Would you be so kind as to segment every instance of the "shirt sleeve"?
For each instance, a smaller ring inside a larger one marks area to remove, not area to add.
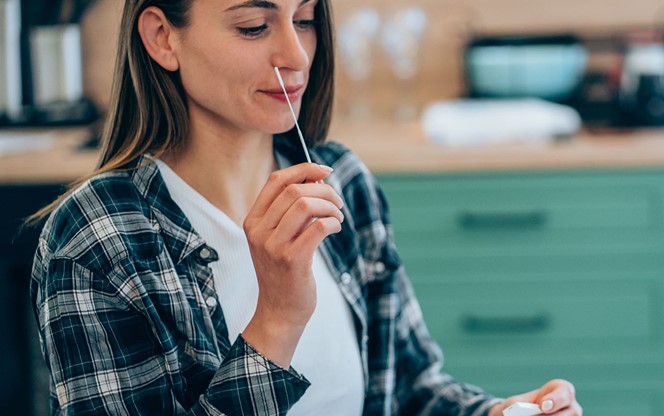
[[[243,339],[240,335],[225,358],[221,368],[216,374],[207,392],[200,400],[201,407],[205,408],[209,405],[217,409],[224,409],[225,414],[234,415],[284,415],[304,393],[310,384],[307,380],[292,368],[285,370],[262,355]]]
[[[309,385],[307,380],[292,369],[283,369],[260,354],[240,336],[225,355],[205,391],[196,397],[189,398],[180,358],[183,349],[177,334],[164,332],[164,323],[157,319],[151,297],[164,297],[165,293],[148,293],[140,284],[142,276],[126,276],[121,286],[109,282],[108,276],[101,276],[68,259],[56,259],[41,273],[40,268],[33,269],[33,299],[39,324],[42,350],[49,368],[60,415],[172,415],[179,414],[202,415],[283,415],[302,396]]]
[[[409,279],[399,258],[394,243],[385,196],[380,188],[376,186],[377,199],[381,209],[381,216],[386,228],[380,251],[381,261],[387,268],[386,272],[390,274],[399,305],[395,323],[396,333],[395,358],[396,364],[395,413],[408,415],[476,416],[486,415],[492,406],[502,400],[488,394],[478,387],[460,382],[442,370],[443,364],[443,355],[441,349],[431,336],[425,324],[421,310]]]

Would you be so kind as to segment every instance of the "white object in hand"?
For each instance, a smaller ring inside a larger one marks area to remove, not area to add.
[[[538,405],[533,403],[519,402],[513,404],[502,412],[504,416],[532,416],[541,414],[542,412]]]
[[[297,116],[296,116],[293,108],[291,103],[282,78],[279,71],[278,67],[274,67],[278,80],[286,98],[289,107],[293,118],[294,119],[296,128],[308,163],[312,163],[309,153],[297,120]]]

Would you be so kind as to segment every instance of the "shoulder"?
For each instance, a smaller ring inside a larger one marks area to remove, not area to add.
[[[326,163],[334,169],[331,175],[326,180],[343,198],[345,205],[343,209],[346,220],[339,235],[333,236],[332,240],[339,238],[344,242],[336,247],[343,247],[344,252],[348,252],[348,241],[355,241],[365,262],[369,264],[381,263],[375,267],[384,269],[379,274],[384,277],[391,276],[390,270],[396,270],[400,265],[400,261],[392,242],[392,230],[387,201],[377,179],[373,174],[354,152],[343,145],[335,142],[328,142],[315,148],[314,152],[319,158],[318,163]],[[370,272],[374,279],[377,273],[372,267]]]
[[[327,181],[342,195],[350,213],[353,217],[356,226],[360,228],[381,222],[386,222],[387,207],[385,199],[377,180],[368,168],[354,152],[342,144],[335,142],[327,142],[314,148],[313,152],[317,155],[320,163],[324,163],[333,168],[334,172]]]
[[[315,147],[312,151],[320,159],[320,163],[324,163],[337,170],[337,168],[347,174],[347,176],[365,175],[369,173],[368,169],[356,154],[351,149],[340,143],[332,141],[329,141]]]
[[[152,251],[156,241],[150,220],[151,212],[150,208],[132,181],[130,172],[112,171],[94,177],[84,183],[65,198],[53,212],[43,228],[39,243],[39,249],[43,259],[56,258],[67,258],[90,270],[104,271],[121,258],[127,257],[130,253],[147,249]]]
[[[330,141],[316,147],[311,151],[315,155],[318,163],[326,164],[335,170],[330,179],[338,183],[339,187],[346,192],[354,192],[356,191],[367,192],[376,187],[376,180],[367,167],[353,151],[341,143]]]

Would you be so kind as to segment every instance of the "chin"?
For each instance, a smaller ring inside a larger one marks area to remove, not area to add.
[[[256,118],[245,120],[244,124],[246,129],[258,131],[271,135],[284,133],[296,127],[292,116],[287,108],[286,112],[274,114],[274,113],[260,115],[260,118]]]
[[[292,117],[289,118],[291,119],[286,122],[279,123],[271,128],[267,129],[270,134],[279,134],[287,132],[295,128],[295,125],[292,119]]]

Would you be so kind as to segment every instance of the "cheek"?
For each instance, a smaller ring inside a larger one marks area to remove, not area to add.
[[[306,50],[309,57],[310,67],[313,62],[317,47],[317,37],[315,32],[305,38],[305,46],[304,44],[305,50]]]
[[[242,88],[255,77],[252,70],[255,66],[256,59],[245,50],[235,50],[230,48],[205,49],[198,47],[188,51],[186,64],[181,68],[183,80],[187,84],[189,92],[204,96],[215,97],[209,99],[216,100]]]

